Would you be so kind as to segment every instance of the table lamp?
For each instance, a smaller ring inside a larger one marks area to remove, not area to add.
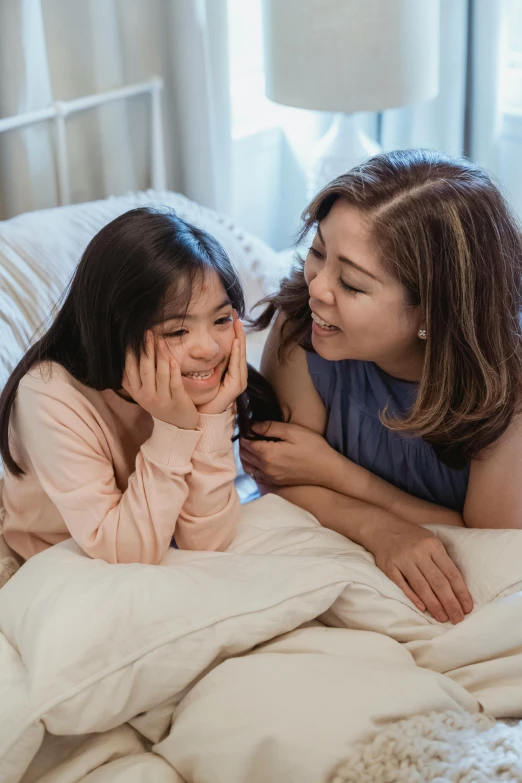
[[[263,32],[266,94],[269,99],[286,106],[337,113],[330,128],[317,144],[309,173],[309,184],[314,192],[332,178],[379,151],[379,146],[362,132],[354,112],[372,112],[409,105],[432,99],[437,95],[439,72],[439,0],[263,0]]]

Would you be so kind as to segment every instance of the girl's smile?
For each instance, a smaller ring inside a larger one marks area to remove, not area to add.
[[[183,377],[183,382],[187,391],[190,396],[191,390],[196,391],[213,389],[221,383],[224,373],[226,369],[227,359],[224,359],[212,368],[181,373]]]

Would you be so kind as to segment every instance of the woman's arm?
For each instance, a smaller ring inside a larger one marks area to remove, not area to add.
[[[359,543],[374,555],[376,564],[404,593],[420,611],[428,610],[436,620],[444,622],[450,619],[452,623],[459,623],[472,608],[472,599],[459,571],[448,555],[441,541],[429,531],[417,525],[413,525],[398,518],[388,511],[318,486],[275,487],[274,493],[312,513],[323,525]]]
[[[269,491],[293,503],[314,515],[324,527],[334,531],[363,546],[370,551],[372,541],[375,537],[375,531],[380,524],[390,524],[400,520],[391,513],[378,507],[319,486],[309,486],[300,486],[272,487]]]
[[[522,482],[518,472],[522,464],[522,416],[517,416],[502,437],[480,457],[471,462],[470,475],[463,516],[467,527],[483,528],[522,529]]]
[[[273,387],[289,422],[302,426],[297,428],[282,424],[273,424],[269,434],[282,439],[280,443],[266,442],[242,443],[246,460],[264,474],[266,483],[278,486],[315,484],[394,512],[397,517],[414,524],[447,524],[463,526],[462,516],[458,513],[415,497],[401,490],[351,461],[331,448],[322,437],[326,429],[327,413],[309,375],[305,350],[297,345],[281,363],[277,356],[282,320],[280,316],[273,325],[265,346],[260,370]]]
[[[260,484],[264,481],[264,470],[274,472],[276,455],[283,456],[278,467],[287,467],[286,486],[274,486],[268,475],[266,491],[272,491],[315,515],[322,524],[360,543],[374,555],[376,564],[391,580],[395,582],[420,610],[428,609],[441,623],[449,619],[454,623],[460,622],[472,607],[472,599],[459,571],[448,555],[439,539],[420,525],[430,522],[443,522],[462,525],[461,517],[450,511],[419,500],[381,480],[330,449],[323,437],[326,426],[326,411],[309,375],[305,352],[300,348],[295,348],[284,362],[278,362],[277,351],[281,319],[273,327],[263,356],[262,371],[271,383],[292,425],[276,424],[278,433],[286,426],[296,441],[242,443],[242,458],[247,472],[254,468],[260,471]],[[326,486],[317,486],[313,477],[319,475],[324,483],[339,487],[340,492]],[[296,475],[299,471],[309,478],[300,485]],[[403,517],[390,511],[393,506]]]
[[[346,458],[329,446],[323,437],[299,425],[271,422],[270,424],[256,425],[254,430],[265,435],[280,439],[276,442],[257,442],[241,441],[241,457],[250,467],[255,469],[261,483],[271,487],[299,486],[308,485],[320,486],[351,498],[375,505],[412,524],[443,524],[464,527],[462,516],[458,513],[408,494]]]

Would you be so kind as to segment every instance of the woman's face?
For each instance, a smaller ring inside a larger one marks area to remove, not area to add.
[[[186,313],[169,312],[167,302],[164,321],[153,328],[154,334],[165,339],[170,352],[180,365],[184,386],[186,391],[196,406],[209,402],[216,396],[227,367],[235,334],[233,325],[234,317],[234,309],[221,281],[215,272],[207,272],[200,284],[195,285],[192,297]]]
[[[425,344],[418,336],[419,327],[423,326],[420,308],[407,304],[407,293],[403,286],[384,269],[371,242],[364,215],[344,200],[339,198],[319,225],[306,259],[304,272],[310,295],[309,303],[312,314],[312,344],[317,353],[325,359],[333,361],[348,359],[373,361],[390,374],[406,380],[419,380],[422,369]]]

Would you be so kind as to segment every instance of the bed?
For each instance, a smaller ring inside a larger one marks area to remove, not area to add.
[[[69,540],[21,564],[0,537],[0,771],[1,783],[312,783],[456,781],[522,781],[522,532],[433,528],[461,569],[475,601],[473,611],[460,626],[439,623],[419,612],[379,569],[365,549],[320,526],[312,516],[272,494],[243,505],[238,534],[226,553],[170,551],[159,566],[113,565],[90,559]],[[0,224],[0,386],[37,331],[69,278],[86,243],[102,225],[135,204],[165,203],[219,238],[244,280],[249,305],[274,289],[289,263],[289,254],[279,255],[227,219],[172,192],[156,190],[25,214]],[[258,364],[264,335],[251,335],[248,344],[249,360]]]

